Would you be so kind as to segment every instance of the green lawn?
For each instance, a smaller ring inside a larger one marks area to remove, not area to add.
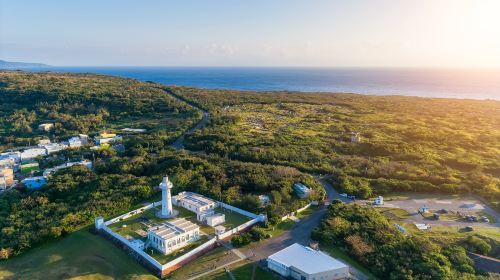
[[[204,255],[197,259],[183,266],[177,270],[172,273],[169,277],[175,280],[182,280],[187,279],[191,277],[195,274],[199,274],[213,269],[213,267],[218,265],[219,261],[229,254],[231,254],[229,250],[224,247],[220,247],[210,251]]]
[[[287,220],[280,222],[278,225],[274,226],[270,226],[270,227],[265,229],[266,232],[271,234],[273,236],[271,237],[276,237],[282,234],[286,231],[290,230],[296,223],[294,221],[287,219]]]
[[[222,209],[218,208],[217,207],[216,212],[225,214],[225,223],[222,224],[227,228],[234,228],[250,220],[252,220],[246,216],[242,215],[238,213],[227,209]]]
[[[123,251],[116,247],[106,239],[101,236],[92,234],[86,230],[80,230],[60,240],[49,242],[30,250],[23,254],[6,261],[0,262],[0,279],[107,279],[158,279],[135,261]]]
[[[272,273],[258,266],[253,262],[248,262],[246,263],[239,263],[229,267],[229,271],[231,271],[236,280],[268,280],[279,279]],[[217,271],[212,274],[200,279],[209,280],[229,280],[231,279],[228,274],[225,270],[222,269]],[[255,265],[255,273],[253,279],[252,276]]]
[[[387,219],[395,221],[403,221],[409,218],[410,216],[408,212],[402,209],[398,208],[391,208],[377,207],[379,208],[374,208],[376,209],[384,215]]]

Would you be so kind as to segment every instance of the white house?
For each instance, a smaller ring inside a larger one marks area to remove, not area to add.
[[[217,206],[217,202],[198,194],[190,192],[182,192],[177,195],[172,197],[172,203],[177,206],[180,206],[188,210],[197,214],[197,220],[202,222],[206,221],[206,218],[214,214],[214,210]]]
[[[13,159],[15,163],[22,161],[21,160],[21,153],[19,152],[5,152],[0,154],[0,160],[5,160],[5,162],[12,162]]]
[[[216,235],[220,235],[226,232],[226,228],[224,226],[220,225],[214,227],[215,231],[215,233]]]
[[[267,262],[268,268],[286,278],[301,280],[340,279],[347,279],[350,275],[348,266],[342,262],[320,251],[319,251],[296,243],[268,257]]]
[[[301,183],[295,183],[293,186],[293,188],[298,196],[301,198],[306,198],[310,196],[311,190],[303,184]]]
[[[106,143],[109,143],[121,141],[123,139],[122,136],[111,133],[100,133],[99,135],[94,137],[94,140],[98,146],[99,145]]]
[[[199,239],[199,226],[183,218],[178,218],[165,223],[159,226],[153,226],[148,229],[148,243],[154,248],[166,255],[189,244]]]
[[[46,149],[41,147],[37,147],[39,148],[32,148],[26,149],[20,153],[20,155],[21,161],[33,159],[37,157],[38,156],[43,156],[47,155]]]
[[[39,145],[39,147],[43,147],[45,150],[47,155],[53,153],[58,152],[64,150],[68,148],[68,145],[63,144],[59,143],[52,143],[44,145]]]
[[[44,145],[49,144],[51,143],[50,139],[40,139],[38,142],[39,145]]]
[[[215,213],[211,215],[206,217],[206,221],[207,225],[214,227],[221,224],[225,222],[225,214],[219,213]]]

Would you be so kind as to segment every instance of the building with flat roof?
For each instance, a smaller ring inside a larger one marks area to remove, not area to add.
[[[5,189],[10,187],[14,185],[14,172],[12,168],[10,167],[4,166],[0,166],[0,189]]]
[[[153,226],[148,229],[148,241],[149,245],[166,255],[189,244],[199,239],[199,226],[183,218],[179,218],[164,223],[164,224],[157,226]]]
[[[45,148],[41,147],[36,147],[38,148],[29,148],[24,150],[20,153],[20,157],[21,161],[30,160],[35,158],[38,156],[43,156],[47,155],[47,152]]]
[[[225,222],[225,214],[221,213],[215,213],[206,217],[206,224],[210,226],[214,227],[221,224]]]
[[[68,145],[60,143],[52,143],[44,145],[39,145],[39,147],[41,147],[45,149],[46,153],[46,155],[64,150],[68,148]]]
[[[295,183],[293,186],[293,188],[296,194],[301,198],[305,198],[309,197],[311,190],[303,184],[301,183]]]
[[[296,243],[268,257],[267,262],[268,268],[286,278],[301,280],[340,279],[347,279],[350,275],[348,266],[342,262],[320,251]]]
[[[122,136],[114,134],[115,133],[108,133],[104,132],[102,133],[101,133],[97,136],[94,137],[94,140],[97,145],[101,145],[105,143],[109,143],[121,141],[123,140]]]
[[[206,218],[214,214],[214,210],[218,204],[217,202],[201,195],[195,193],[189,192],[182,192],[177,195],[172,197],[172,203],[177,206],[180,206],[188,210],[197,214],[197,220],[202,222],[206,221]]]

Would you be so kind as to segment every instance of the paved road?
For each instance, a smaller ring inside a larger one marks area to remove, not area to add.
[[[210,117],[210,115],[208,112],[204,111],[200,108],[196,108],[198,109],[202,111],[203,111],[203,118],[195,125],[182,135],[174,141],[171,145],[171,147],[175,148],[177,150],[183,149],[184,148],[184,144],[185,136],[193,133],[193,132],[206,126],[206,125],[209,121]]]

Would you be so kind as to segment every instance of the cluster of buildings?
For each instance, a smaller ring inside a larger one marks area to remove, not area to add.
[[[177,195],[173,197],[172,201],[174,205],[182,207],[196,214],[198,221],[206,224],[213,227],[221,224],[225,222],[225,215],[221,213],[216,213],[215,210],[218,205],[215,201],[198,194],[190,192],[182,192]]]
[[[56,152],[73,148],[78,148],[84,145],[88,144],[88,135],[81,134],[60,143],[53,143],[47,139],[40,140],[37,146],[22,149],[18,151],[13,151],[0,153],[0,191],[15,186],[18,182],[15,178],[16,171],[21,171],[21,179],[33,171],[38,170],[38,163],[33,160],[39,156],[44,157]],[[83,165],[91,168],[92,163],[89,161],[83,161],[79,162],[71,162],[52,168],[45,170],[43,176],[39,176],[27,178],[21,181],[24,185],[31,189],[35,189],[45,185],[48,175],[60,169],[69,167],[75,165]],[[50,124],[43,124],[38,128],[45,130],[45,128],[51,129]]]

